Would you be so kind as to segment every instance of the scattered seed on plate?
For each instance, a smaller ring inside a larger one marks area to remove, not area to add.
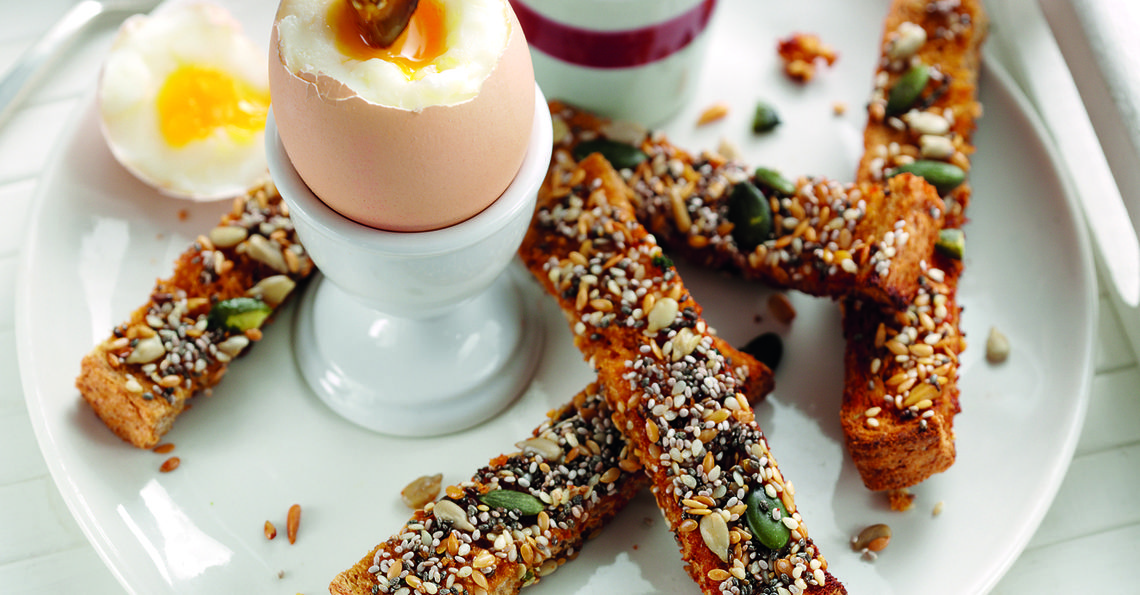
[[[159,454],[166,454],[174,450],[175,446],[173,443],[165,443],[155,446],[152,451]]]
[[[164,473],[170,472],[178,468],[180,464],[180,457],[170,457],[161,464],[160,471]]]
[[[768,132],[774,129],[782,122],[774,107],[763,101],[758,102],[753,116],[752,125],[752,131],[758,134]]]
[[[724,103],[716,103],[703,110],[698,119],[697,126],[702,126],[726,117],[729,111],[729,106]]]
[[[717,153],[721,156],[731,161],[739,160],[741,157],[740,152],[736,145],[733,142],[726,138],[722,137],[717,148]]]
[[[760,335],[753,339],[745,346],[740,350],[754,357],[774,372],[777,368],[782,358],[783,350],[782,339],[776,333],[768,332]]]
[[[299,504],[294,504],[289,509],[287,517],[287,536],[290,544],[294,544],[296,540],[301,516],[301,508]]]
[[[797,313],[795,308],[785,293],[773,293],[768,300],[768,306],[773,316],[781,323],[788,324],[792,322],[795,318]]]
[[[991,327],[989,334],[986,341],[986,358],[988,362],[995,364],[1004,362],[1008,358],[1010,351],[1010,344],[1008,338],[995,327]]]
[[[869,550],[873,552],[878,552],[884,549],[888,545],[892,535],[891,527],[885,524],[880,523],[868,526],[852,539],[851,545],[853,550],[858,551]]]
[[[442,473],[428,476],[426,475],[418,478],[409,483],[401,492],[401,497],[403,501],[409,508],[416,509],[422,508],[429,502],[434,501],[440,492],[442,477]]]
[[[272,540],[276,537],[277,533],[275,526],[272,522],[267,520],[264,525],[264,533],[267,540]]]

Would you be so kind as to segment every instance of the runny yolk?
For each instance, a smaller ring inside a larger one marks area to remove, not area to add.
[[[392,63],[401,68],[408,80],[412,80],[416,72],[432,62],[447,50],[444,9],[439,0],[420,0],[406,28],[391,46],[384,48],[374,47],[367,42],[348,0],[339,0],[331,3],[328,19],[335,31],[338,50],[344,55],[361,61],[376,58]]]
[[[180,66],[169,75],[157,94],[157,109],[161,134],[170,146],[179,147],[207,138],[220,128],[226,130],[232,138],[241,142],[253,141],[256,133],[264,129],[270,98],[267,90],[260,90],[218,69],[189,64]]]

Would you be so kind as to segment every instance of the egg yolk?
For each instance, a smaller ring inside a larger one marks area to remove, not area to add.
[[[169,75],[156,96],[160,130],[167,143],[174,147],[182,147],[194,141],[205,139],[217,129],[224,129],[237,141],[253,141],[257,132],[264,129],[270,99],[268,91],[259,90],[221,70],[195,65],[182,65]]]
[[[391,63],[401,68],[408,80],[412,80],[418,70],[428,65],[446,51],[445,11],[438,0],[420,0],[406,28],[391,46],[379,49],[369,44],[361,30],[361,25],[352,13],[352,8],[347,0],[341,0],[331,3],[328,19],[335,29],[338,50],[344,55],[361,61],[377,58]]]

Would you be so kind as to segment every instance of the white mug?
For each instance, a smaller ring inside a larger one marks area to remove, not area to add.
[[[537,80],[548,98],[561,100],[611,118],[634,121],[647,126],[657,125],[680,109],[694,95],[707,43],[707,29],[718,0],[510,0],[527,37]]]

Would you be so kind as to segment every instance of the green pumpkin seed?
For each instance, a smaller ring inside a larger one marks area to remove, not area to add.
[[[751,340],[741,351],[753,356],[759,361],[767,366],[770,370],[775,371],[779,364],[782,358],[783,348],[781,337],[775,333],[771,332],[767,332],[760,335]]]
[[[966,175],[962,169],[952,164],[940,161],[926,160],[918,160],[911,163],[897,167],[890,175],[892,177],[901,173],[910,173],[922,177],[937,189],[940,195],[946,195],[965,181]]]
[[[212,330],[223,329],[240,332],[259,327],[272,312],[272,308],[260,299],[247,297],[238,297],[219,302],[213,306],[207,316],[207,328]]]
[[[961,260],[963,256],[965,240],[963,231],[960,229],[944,229],[939,232],[939,236],[936,245],[936,249],[942,254],[950,258],[957,260]]]
[[[754,248],[768,239],[772,231],[772,213],[768,200],[756,186],[749,182],[742,182],[734,185],[728,200],[728,219],[734,225],[732,233],[737,245],[742,251],[751,252]]]
[[[510,490],[496,490],[486,493],[480,497],[481,502],[489,506],[511,510],[517,510],[524,516],[538,515],[546,506],[538,499],[529,494]]]
[[[605,138],[598,138],[593,140],[583,141],[574,147],[573,154],[575,160],[581,161],[594,152],[601,153],[615,169],[633,168],[648,158],[645,153],[633,145]]]
[[[783,176],[778,170],[760,167],[755,170],[753,181],[760,187],[769,189],[780,195],[789,196],[795,194],[796,190],[795,184]]]
[[[898,115],[904,113],[910,109],[918,99],[929,81],[929,68],[924,64],[919,63],[913,66],[897,80],[889,93],[886,108],[887,115]]]
[[[763,489],[753,489],[746,497],[745,502],[747,506],[745,514],[746,520],[755,540],[765,547],[775,551],[781,550],[788,542],[790,538],[790,530],[783,522],[772,519],[772,509],[779,509],[782,516],[785,511],[783,503],[778,500],[769,498]]]
[[[779,116],[773,107],[765,102],[761,101],[757,105],[753,118],[752,125],[753,132],[758,134],[771,131],[781,123]]]

